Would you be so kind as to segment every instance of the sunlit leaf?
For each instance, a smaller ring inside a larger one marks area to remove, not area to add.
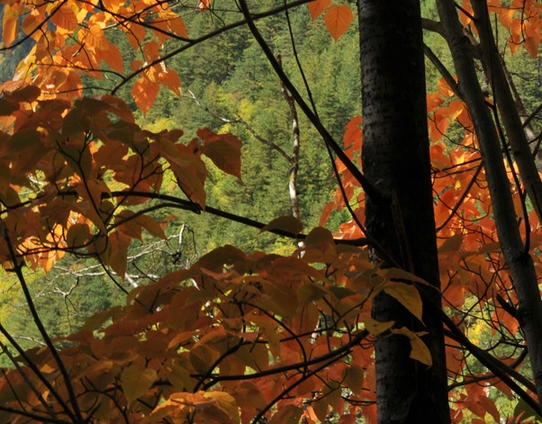
[[[132,89],[132,94],[135,102],[138,107],[143,113],[145,115],[153,105],[159,90],[159,84],[155,82],[151,82],[148,78],[140,77],[135,83]]]
[[[55,25],[68,31],[74,31],[78,26],[78,20],[76,14],[74,10],[75,5],[71,2],[65,2],[60,4],[62,5],[55,10],[51,17],[51,20]]]
[[[241,140],[232,134],[216,134],[208,129],[200,129],[197,134],[203,141],[203,145],[200,149],[202,153],[209,157],[218,168],[227,173],[236,177],[241,180],[241,148],[242,144]]]
[[[341,5],[334,5],[330,6],[326,13],[324,17],[324,22],[329,32],[336,41],[339,37],[345,33],[353,19],[353,15],[351,10],[349,6],[343,4]]]
[[[383,290],[398,301],[422,322],[422,301],[421,296],[415,285],[391,281],[386,283]]]
[[[313,20],[317,17],[331,4],[331,0],[314,0],[308,3],[308,7],[310,14],[312,20]]]
[[[411,346],[411,350],[410,357],[428,366],[432,366],[432,361],[431,354],[427,346],[420,337],[419,333],[415,333],[405,327],[398,329],[391,329],[391,332],[394,334],[400,335],[408,337]]]

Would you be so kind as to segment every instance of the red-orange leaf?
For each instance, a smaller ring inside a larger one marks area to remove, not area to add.
[[[209,5],[210,7],[211,0],[199,0],[198,2],[198,6],[197,6],[201,13],[208,9]]]
[[[204,142],[201,148],[201,152],[210,158],[217,167],[228,174],[235,176],[241,180],[241,140],[231,133],[223,134],[216,134],[207,129],[198,130],[198,135]]]
[[[124,67],[122,55],[118,47],[114,43],[109,43],[107,49],[102,50],[101,55],[102,59],[114,70],[122,74]]]
[[[315,0],[309,3],[308,4],[309,12],[312,20],[313,20],[317,17],[331,4],[331,0]]]
[[[182,93],[181,92],[181,82],[177,72],[171,69],[167,69],[166,72],[159,73],[159,81],[166,87],[172,91],[180,97]]]
[[[153,105],[159,90],[159,84],[151,81],[143,76],[135,83],[132,89],[132,94],[137,106],[143,112],[144,116]]]
[[[353,15],[351,10],[349,6],[345,5],[332,5],[327,11],[324,17],[324,22],[328,30],[334,39],[338,40],[339,37],[345,33],[353,19]]]

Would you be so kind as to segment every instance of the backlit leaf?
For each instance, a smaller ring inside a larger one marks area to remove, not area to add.
[[[351,10],[349,6],[342,4],[344,5],[332,5],[327,11],[324,17],[324,22],[328,30],[334,39],[338,40],[339,37],[345,33],[353,19],[353,15]]]
[[[431,354],[427,346],[420,337],[420,334],[423,335],[424,333],[415,333],[405,327],[398,329],[391,329],[392,334],[395,334],[405,336],[409,338],[411,349],[410,357],[428,366],[432,366],[432,361]]]
[[[308,3],[308,7],[310,14],[312,20],[313,20],[317,17],[331,4],[331,0],[314,0]]]
[[[68,31],[74,31],[78,26],[78,20],[76,14],[74,10],[74,6],[72,2],[63,2],[59,8],[55,10],[51,17],[51,20],[55,25]]]
[[[122,74],[124,67],[123,58],[121,53],[119,49],[115,44],[109,43],[107,49],[102,50],[101,54],[102,60],[110,66],[114,70]]]
[[[87,224],[78,223],[71,226],[68,231],[66,238],[67,243],[69,248],[77,248],[83,246],[89,242],[91,235],[90,230]]]
[[[415,316],[422,322],[422,300],[419,292],[415,285],[391,281],[386,283],[383,290],[388,294],[397,300]]]
[[[151,82],[148,78],[142,77],[136,81],[132,89],[132,94],[135,102],[138,107],[143,113],[145,115],[153,105],[158,93],[159,89],[159,83]]]
[[[236,177],[241,181],[241,148],[242,144],[241,140],[231,133],[223,134],[216,134],[207,128],[198,130],[197,134],[203,141],[203,145],[200,149],[202,153],[209,157],[218,168],[227,173]]]

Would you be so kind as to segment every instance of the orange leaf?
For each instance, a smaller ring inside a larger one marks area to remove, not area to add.
[[[142,364],[133,363],[123,370],[120,381],[124,393],[128,401],[131,402],[144,395],[150,388],[157,378],[157,374],[155,370],[150,368],[145,368]]]
[[[87,224],[78,223],[71,226],[68,231],[66,238],[67,243],[69,248],[78,248],[84,246],[90,239],[91,235],[90,230]]]
[[[101,51],[101,56],[102,60],[110,66],[114,70],[122,74],[124,67],[122,55],[118,47],[114,43],[109,43],[108,48]]]
[[[204,142],[201,148],[201,152],[210,158],[218,168],[227,173],[236,177],[241,181],[241,140],[231,133],[223,134],[216,134],[208,129],[201,129],[196,133]]]
[[[18,31],[18,20],[19,16],[16,10],[12,8],[8,5],[5,5],[4,13],[3,18],[3,43],[6,48],[10,46],[15,39]]]
[[[328,30],[334,39],[337,41],[339,37],[345,33],[353,19],[353,14],[349,6],[345,5],[332,5],[327,11],[324,17],[324,22]]]
[[[208,9],[209,5],[210,7],[211,0],[199,0],[198,3],[197,7],[201,13]]]
[[[345,131],[343,139],[345,149],[352,149],[361,151],[362,132],[360,127],[362,119],[362,116],[356,116],[349,121],[345,128]]]
[[[162,239],[167,239],[162,228],[159,223],[157,223],[154,219],[147,215],[140,215],[134,220],[140,225],[144,228],[151,234]]]
[[[132,89],[132,94],[137,106],[143,113],[145,115],[153,105],[158,93],[159,89],[159,84],[151,81],[145,77],[141,77],[134,85]]]
[[[75,12],[73,8],[75,6],[71,3],[66,2],[58,9],[57,9],[51,17],[51,21],[60,28],[62,28],[68,31],[73,31],[77,28],[78,24],[78,20]]]
[[[311,18],[313,20],[317,17],[331,4],[331,0],[315,0],[309,3],[308,2],[308,6]]]
[[[85,42],[91,47],[99,49],[106,49],[109,42],[107,40],[101,26],[97,24],[93,24],[88,30],[87,34],[85,38]]]
[[[119,231],[115,231],[109,235],[109,242],[111,246],[111,251],[109,260],[109,264],[114,271],[120,276],[124,278],[126,272],[127,264],[128,247],[131,241],[130,237]]]
[[[181,89],[181,82],[177,72],[171,69],[167,69],[166,72],[159,73],[159,81],[166,87],[172,91],[180,97],[182,96]]]

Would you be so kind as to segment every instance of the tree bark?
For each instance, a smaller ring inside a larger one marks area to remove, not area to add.
[[[429,368],[409,358],[411,346],[406,338],[399,336],[382,337],[376,341],[377,407],[379,423],[450,423],[446,379],[446,370],[442,324],[434,306],[441,307],[439,276],[430,170],[423,47],[419,0],[358,0],[362,75],[363,127],[363,169],[367,180],[379,190],[380,197],[366,194],[366,226],[368,232],[401,267],[423,278],[433,286],[426,298],[432,307],[424,306],[423,325],[394,299],[382,292],[373,300],[373,317],[380,321],[394,320],[397,328],[406,327],[413,331],[428,331],[423,339],[432,353],[433,366]]]
[[[494,100],[500,114],[511,149],[514,158],[517,164],[526,191],[540,221],[542,221],[542,182],[528,142],[527,136],[506,77],[499,52],[495,43],[488,14],[487,4],[486,0],[471,0],[475,15],[475,22],[480,41],[480,56],[484,71],[488,78],[494,95]]]
[[[524,332],[528,347],[531,365],[540,405],[542,400],[542,305],[538,283],[532,259],[521,239],[509,186],[501,152],[501,147],[493,120],[485,103],[485,99],[479,84],[472,57],[469,53],[468,40],[464,35],[462,26],[459,21],[453,0],[436,0],[441,21],[445,29],[445,37],[449,45],[458,79],[461,95],[467,106],[474,125],[481,152],[484,167],[491,198],[500,246],[511,273],[519,301],[518,311],[520,324]]]

